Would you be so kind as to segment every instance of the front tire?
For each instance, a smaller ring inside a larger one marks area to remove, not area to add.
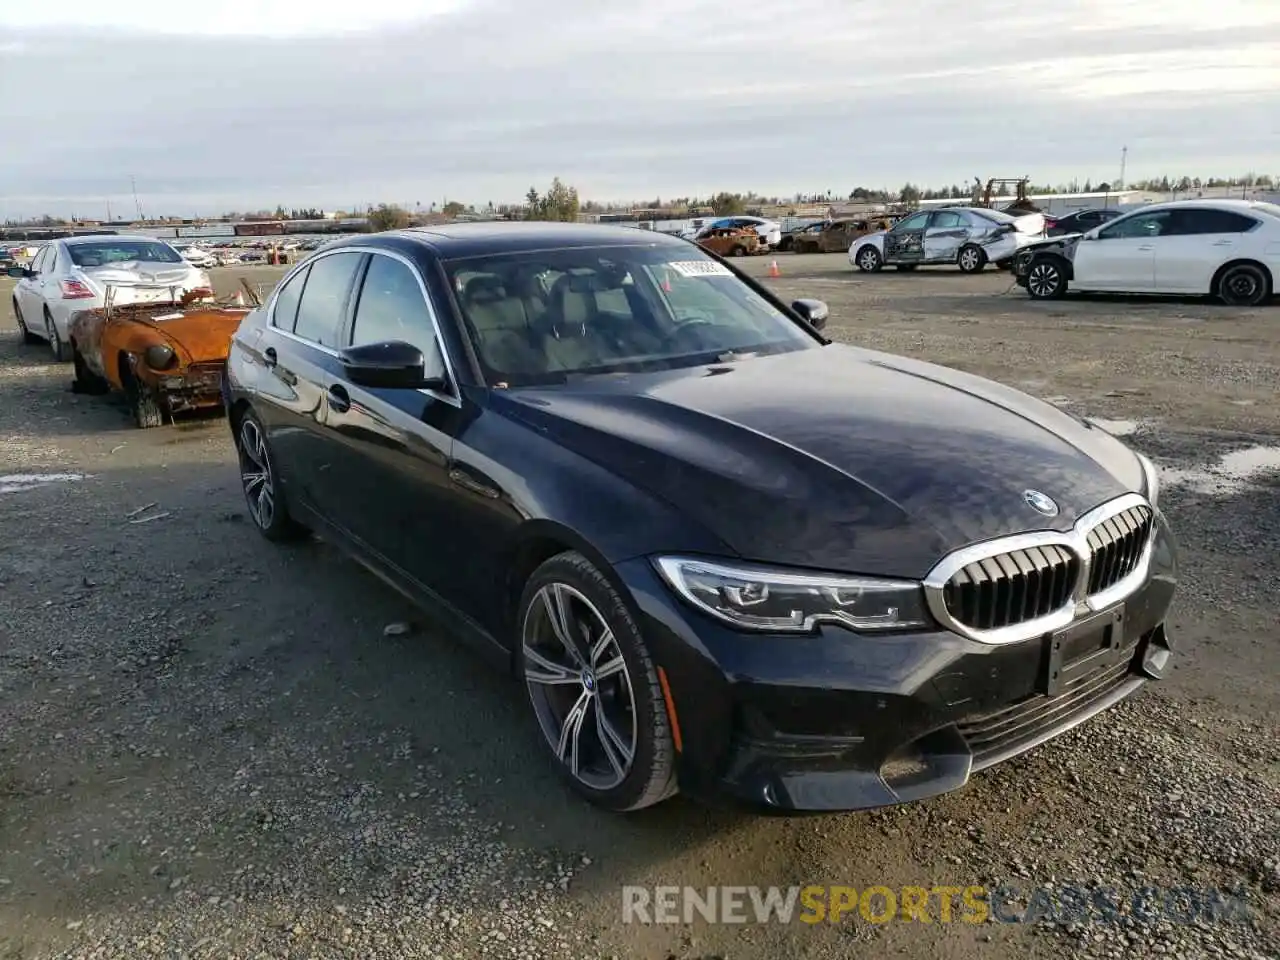
[[[1027,292],[1032,299],[1043,300],[1061,299],[1066,294],[1068,286],[1065,267],[1062,261],[1055,257],[1038,257],[1029,264],[1027,275]]]
[[[883,265],[883,260],[879,252],[872,246],[868,245],[859,250],[855,258],[855,263],[860,271],[871,273],[880,271]]]
[[[586,557],[576,552],[565,552],[546,560],[526,582],[519,605],[520,647],[518,664],[536,719],[560,771],[574,791],[597,806],[617,812],[636,810],[658,803],[677,792],[674,741],[657,670],[636,623],[615,588]]]
[[[77,392],[89,394],[105,394],[109,388],[108,382],[89,369],[77,345],[73,342],[71,346],[75,377],[75,388]]]
[[[47,339],[55,362],[66,362],[70,357],[70,352],[66,344],[61,339],[49,310],[45,308],[44,317]]]
[[[131,412],[136,426],[140,429],[151,429],[164,425],[164,409],[158,396],[144,384],[131,376],[126,381],[125,386]]]
[[[961,272],[968,274],[974,274],[982,271],[987,263],[987,258],[985,252],[975,245],[970,244],[961,248],[957,257],[957,263]]]
[[[1223,272],[1219,278],[1216,290],[1218,296],[1225,304],[1233,306],[1257,306],[1269,301],[1271,294],[1271,285],[1270,278],[1264,269],[1257,265],[1249,263],[1232,264]]]

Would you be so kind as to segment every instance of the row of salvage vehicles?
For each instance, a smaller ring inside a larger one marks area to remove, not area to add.
[[[72,361],[75,373],[74,390],[95,395],[116,392],[124,395],[138,428],[157,427],[172,419],[173,414],[221,406],[221,378],[230,340],[246,313],[261,302],[257,292],[242,280],[243,290],[229,303],[217,303],[208,274],[186,263],[172,246],[156,239],[123,236],[81,236],[51,241],[29,265],[7,267],[7,275],[17,280],[11,304],[25,343],[47,343],[55,361]]]
[[[889,265],[905,271],[924,265],[954,265],[967,274],[979,272],[989,264],[1012,270],[1016,282],[1034,299],[1059,299],[1070,290],[1095,293],[1213,297],[1231,306],[1258,306],[1272,302],[1280,270],[1280,206],[1263,200],[1195,199],[1147,204],[1113,216],[1083,231],[1048,236],[1044,214],[1000,211],[983,207],[951,207],[915,212],[889,227],[855,237],[848,247],[848,261],[862,272],[876,272]]]

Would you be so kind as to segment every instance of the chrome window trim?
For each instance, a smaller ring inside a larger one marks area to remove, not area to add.
[[[1107,502],[1081,515],[1069,532],[1037,531],[994,539],[962,548],[943,558],[930,570],[923,581],[927,606],[938,622],[946,628],[976,642],[992,645],[1020,642],[1064,628],[1081,616],[1097,612],[1122,601],[1134,593],[1148,578],[1156,531],[1156,511],[1147,498],[1138,493],[1129,493]],[[950,577],[971,563],[1013,551],[1050,545],[1067,549],[1077,557],[1080,567],[1070,601],[1047,615],[1020,623],[989,630],[971,628],[952,617],[946,607],[943,590]],[[1094,595],[1087,595],[1091,562],[1088,535],[1100,524],[1136,506],[1146,506],[1152,513],[1151,532],[1133,571],[1114,585]]]
[[[278,334],[299,343],[304,344],[334,358],[340,358],[340,351],[318,343],[277,326],[275,322],[275,309],[280,290],[296,275],[319,259],[330,256],[353,253],[385,256],[398,261],[408,267],[417,282],[429,315],[448,381],[456,392],[458,383],[447,345],[443,337],[438,317],[422,276],[412,261],[399,252],[369,247],[350,246],[316,253],[297,264],[275,287],[266,305],[268,326]],[[418,389],[419,393],[442,401],[458,408],[462,406],[460,396],[431,389]],[[352,316],[353,332],[355,315],[353,309]],[[358,309],[358,298],[354,306]]]

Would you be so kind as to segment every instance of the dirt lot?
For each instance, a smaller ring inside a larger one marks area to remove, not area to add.
[[[422,620],[399,596],[321,543],[283,550],[267,544],[248,526],[226,426],[219,417],[146,432],[132,429],[122,405],[69,393],[70,365],[50,366],[46,348],[20,345],[9,309],[11,282],[0,282],[0,876],[0,957],[814,957],[1276,957],[1280,952],[1280,625],[1275,606],[1280,577],[1280,308],[1243,312],[1197,302],[1072,301],[1033,305],[1000,273],[966,277],[949,270],[857,277],[835,256],[779,256],[782,293],[822,297],[832,306],[831,336],[983,373],[1110,424],[1157,461],[1165,475],[1162,501],[1180,536],[1185,577],[1173,624],[1180,651],[1172,677],[1070,735],[979,776],[957,795],[867,815],[770,820],[678,800],[629,819],[599,814],[571,798],[549,770],[519,688],[428,627],[384,637],[385,624]],[[996,885],[1067,886],[1239,888],[1254,920],[1183,922],[1136,914],[1111,923],[883,923],[651,926],[621,924],[621,885]],[[220,270],[227,292],[241,274],[271,283],[278,270]],[[67,474],[60,482],[26,483],[29,474]]]

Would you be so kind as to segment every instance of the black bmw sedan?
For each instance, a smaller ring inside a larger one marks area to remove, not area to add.
[[[233,340],[223,391],[249,511],[261,534],[279,541],[311,532],[333,541],[515,673],[552,761],[586,799],[616,811],[645,807],[677,793],[725,796],[776,811],[849,810],[914,800],[958,788],[977,770],[1025,751],[1118,702],[1166,671],[1171,652],[1164,621],[1175,589],[1176,558],[1151,463],[1099,428],[1002,385],[940,366],[825,340],[826,307],[815,299],[786,304],[725,262],[680,239],[621,227],[507,223],[404,230],[337,241],[291,270],[264,305],[248,314]]]

